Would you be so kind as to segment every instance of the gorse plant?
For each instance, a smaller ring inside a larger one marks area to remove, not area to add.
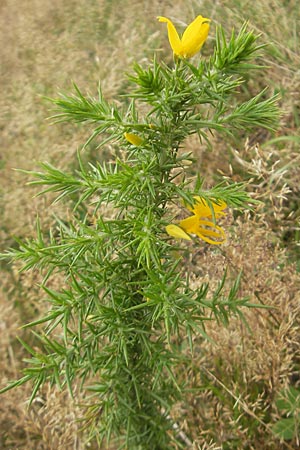
[[[29,184],[45,186],[41,193],[52,192],[57,194],[56,201],[68,201],[73,207],[73,216],[68,220],[57,219],[56,229],[44,234],[38,222],[36,239],[19,242],[19,249],[7,251],[3,257],[23,261],[23,270],[40,269],[45,277],[42,286],[50,307],[46,315],[24,326],[36,328],[33,347],[23,342],[31,357],[27,359],[23,377],[2,390],[6,390],[28,381],[34,384],[31,401],[45,382],[72,389],[75,383],[90,394],[86,420],[90,436],[109,444],[113,439],[120,448],[147,450],[177,448],[186,448],[189,444],[189,438],[178,433],[178,425],[172,421],[172,406],[183,399],[185,386],[175,376],[189,354],[180,353],[181,342],[187,339],[192,353],[193,336],[201,334],[206,340],[205,321],[215,319],[226,324],[231,314],[243,315],[241,308],[255,306],[246,299],[238,299],[240,275],[233,282],[228,294],[224,294],[225,274],[214,293],[205,282],[191,289],[181,253],[187,246],[192,253],[194,246],[221,245],[226,239],[225,225],[219,225],[228,208],[242,208],[252,202],[242,184],[221,181],[208,190],[200,173],[196,178],[189,175],[194,162],[192,153],[184,150],[185,139],[194,133],[207,142],[212,131],[232,136],[236,132],[258,126],[271,130],[275,128],[278,120],[277,97],[265,98],[265,90],[244,103],[238,103],[239,88],[245,81],[244,74],[260,67],[251,61],[263,46],[257,44],[257,37],[244,26],[227,41],[221,26],[217,29],[215,50],[208,59],[201,58],[196,64],[188,59],[199,51],[208,36],[210,20],[198,15],[180,38],[170,19],[159,17],[160,22],[167,22],[169,38],[175,57],[172,66],[156,59],[146,68],[136,64],[129,78],[133,88],[125,95],[122,108],[105,101],[100,88],[98,98],[83,95],[76,85],[74,95],[64,95],[52,101],[59,111],[54,117],[57,121],[88,122],[93,128],[85,148],[95,139],[100,148],[113,141],[116,151],[110,162],[85,164],[78,153],[79,169],[69,174],[47,163],[41,164],[42,171],[29,172],[35,178]],[[64,288],[56,291],[50,288],[50,281],[58,273],[64,276]],[[183,220],[176,220],[182,208],[185,212]]]

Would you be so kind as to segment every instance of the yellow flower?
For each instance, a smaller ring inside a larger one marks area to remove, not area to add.
[[[197,201],[193,207],[186,207],[195,214],[181,221],[180,221],[178,225],[172,224],[166,226],[166,231],[170,236],[181,239],[191,240],[190,234],[196,235],[208,243],[215,245],[220,245],[224,243],[226,239],[224,230],[213,222],[209,220],[203,220],[203,218],[212,218],[213,215],[211,209],[205,200],[200,197],[193,197]],[[217,218],[225,214],[223,211],[227,206],[225,202],[221,202],[219,205],[213,202],[212,203],[212,207],[216,218]]]
[[[124,135],[125,139],[131,144],[135,146],[139,146],[143,143],[143,139],[137,135],[133,133],[129,133],[125,132]]]
[[[194,199],[195,200],[195,204],[191,208],[188,204],[186,207],[192,212],[196,215],[200,216],[201,217],[213,217],[211,208],[209,206],[205,200],[199,196],[195,196]],[[216,218],[226,214],[222,211],[228,206],[225,202],[221,201],[219,205],[213,202],[211,202],[215,217]]]
[[[187,240],[191,240],[191,238],[183,229],[178,226],[174,224],[170,224],[165,227],[168,234],[173,237],[178,238],[186,239]]]
[[[195,55],[200,50],[207,38],[209,31],[210,24],[209,26],[210,19],[202,17],[200,14],[186,29],[183,34],[181,39],[180,38],[174,25],[170,19],[160,16],[158,17],[158,21],[167,23],[169,41],[172,49],[175,55],[179,57],[185,58],[189,58]]]

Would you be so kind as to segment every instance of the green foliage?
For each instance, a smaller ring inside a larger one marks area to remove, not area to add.
[[[282,440],[286,440],[299,439],[300,421],[300,390],[295,388],[291,386],[286,390],[281,391],[275,401],[276,406],[279,412],[284,416],[280,419],[272,426],[272,430],[275,435]]]
[[[32,399],[46,381],[71,391],[75,382],[90,394],[87,421],[91,435],[107,442],[119,438],[121,448],[163,450],[176,443],[177,448],[187,448],[177,433],[171,415],[173,404],[183,398],[185,386],[177,381],[174,375],[187,356],[180,353],[180,341],[187,339],[192,352],[193,336],[197,333],[208,339],[205,328],[206,320],[217,320],[221,326],[227,324],[232,314],[238,315],[244,320],[242,308],[258,306],[239,298],[240,274],[228,289],[226,273],[213,293],[205,282],[193,289],[190,285],[190,273],[185,273],[181,247],[168,236],[164,228],[174,219],[170,205],[194,204],[194,196],[200,196],[213,209],[213,203],[225,202],[229,207],[242,208],[252,203],[242,183],[229,183],[222,180],[210,189],[206,189],[201,175],[194,184],[185,167],[185,162],[193,162],[192,154],[181,152],[186,136],[197,134],[208,142],[211,132],[219,132],[226,135],[257,126],[270,130],[276,127],[279,115],[276,105],[277,95],[263,101],[264,91],[240,105],[235,95],[245,80],[245,70],[256,68],[249,61],[261,47],[256,45],[256,37],[243,26],[237,37],[233,32],[228,44],[222,29],[218,29],[216,50],[208,62],[201,60],[197,67],[188,61],[178,60],[173,68],[156,60],[146,69],[137,64],[129,78],[134,87],[126,96],[123,109],[104,100],[100,87],[98,98],[83,95],[77,86],[73,95],[64,95],[52,101],[59,110],[53,118],[58,121],[87,122],[93,127],[88,143],[95,138],[101,147],[111,140],[118,149],[113,160],[107,163],[84,163],[78,153],[78,170],[68,173],[47,163],[40,164],[42,171],[32,171],[33,180],[29,184],[43,186],[41,194],[51,192],[56,194],[55,202],[63,201],[73,208],[72,217],[67,221],[57,217],[56,227],[45,234],[37,223],[37,238],[19,242],[19,248],[8,251],[1,257],[23,261],[23,270],[39,269],[44,277],[41,287],[50,306],[46,315],[24,326],[36,327],[34,347],[22,343],[32,357],[27,359],[23,377],[3,390],[31,381],[33,385]],[[64,284],[58,291],[50,287],[50,281],[58,273],[63,276]],[[141,139],[141,145],[134,145],[125,139],[124,133],[134,133]],[[137,108],[142,102],[147,106],[142,115]]]
[[[259,69],[263,66],[260,66],[251,62],[254,56],[259,57],[259,51],[265,47],[265,45],[256,45],[256,42],[260,36],[254,34],[252,31],[247,31],[247,23],[244,23],[237,35],[235,30],[233,29],[229,42],[226,41],[226,37],[222,27],[218,27],[216,31],[216,44],[215,51],[210,61],[213,67],[216,67],[219,71],[224,70],[228,73],[237,74],[241,74],[253,69]]]

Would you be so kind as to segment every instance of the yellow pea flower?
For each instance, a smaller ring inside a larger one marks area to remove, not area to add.
[[[125,132],[124,135],[125,139],[131,144],[135,146],[139,146],[143,143],[143,139],[139,136],[133,133],[129,133]]]
[[[199,216],[202,217],[213,217],[211,209],[205,200],[199,196],[195,196],[194,199],[196,201],[193,207],[186,205],[187,209],[194,213],[194,214]],[[225,202],[221,201],[219,205],[211,201],[214,212],[215,218],[217,218],[226,214],[222,211],[228,206]]]
[[[186,239],[187,240],[191,240],[191,238],[183,229],[178,226],[174,224],[170,224],[165,227],[165,228],[168,234],[173,237],[178,238]]]
[[[205,220],[201,220],[197,214],[187,218],[179,222],[179,226],[184,232],[197,235],[199,237],[203,240],[211,244],[215,245],[219,245],[224,243],[226,239],[224,230],[219,226],[210,221]]]
[[[212,218],[212,212],[205,200],[200,197],[194,197],[197,203],[192,207],[186,207],[195,214],[179,222],[178,225],[172,224],[166,226],[166,231],[170,236],[181,239],[191,240],[190,234],[196,235],[203,240],[213,245],[220,245],[224,243],[226,239],[224,230],[222,228],[211,221],[207,220],[203,220],[203,217],[208,218]],[[223,211],[227,206],[225,202],[222,202],[218,205],[212,201],[212,205],[214,212],[216,218],[225,214]]]
[[[209,26],[210,19],[202,17],[200,14],[192,23],[188,25],[181,38],[180,38],[176,29],[174,25],[170,19],[160,16],[158,17],[158,21],[167,23],[168,35],[170,45],[175,55],[182,58],[189,58],[195,55],[200,50],[207,38],[209,31],[210,24]]]

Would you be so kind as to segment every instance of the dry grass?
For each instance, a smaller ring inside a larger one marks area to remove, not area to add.
[[[229,30],[248,18],[252,27],[262,34],[262,40],[270,43],[263,61],[271,67],[264,74],[249,80],[247,90],[253,95],[268,81],[270,89],[282,92],[282,126],[275,142],[268,134],[257,133],[250,136],[242,136],[239,143],[223,142],[219,136],[214,138],[212,152],[192,140],[189,144],[199,157],[199,171],[205,172],[208,184],[213,183],[218,171],[235,180],[249,179],[249,189],[265,203],[253,214],[228,218],[229,241],[221,252],[201,247],[194,250],[189,262],[195,284],[208,278],[214,286],[228,264],[233,275],[243,269],[242,296],[249,296],[253,302],[273,306],[272,310],[247,310],[245,316],[250,329],[234,317],[227,329],[212,322],[207,329],[215,344],[195,340],[195,353],[185,374],[192,387],[201,384],[203,390],[191,397],[173,413],[184,431],[194,439],[194,449],[278,449],[282,446],[272,435],[269,424],[277,415],[273,400],[281,388],[299,382],[296,372],[299,367],[299,287],[297,261],[299,253],[295,244],[299,231],[299,161],[297,132],[300,121],[299,85],[299,66],[300,58],[297,1],[252,2],[244,0],[203,1],[153,2],[138,1],[64,0],[3,0],[0,5],[1,98],[0,208],[2,220],[0,226],[1,250],[13,244],[12,235],[24,237],[34,233],[36,215],[41,216],[44,228],[52,225],[54,208],[49,209],[49,198],[33,198],[35,190],[24,186],[27,178],[12,168],[35,169],[38,161],[50,161],[65,169],[74,165],[76,149],[87,139],[88,131],[80,127],[62,125],[52,126],[44,119],[51,114],[42,96],[56,96],[58,90],[70,91],[72,79],[84,90],[95,92],[100,78],[106,98],[115,98],[126,89],[123,74],[134,60],[147,61],[157,49],[169,51],[165,34],[154,18],[159,14],[187,22],[200,12],[223,24]],[[3,395],[0,408],[0,448],[24,450],[79,449],[88,448],[79,430],[80,410],[66,394],[49,388],[40,393],[40,398],[28,411],[29,385]],[[0,285],[0,333],[2,386],[18,376],[24,354],[15,336],[25,336],[18,327],[48,307],[39,298],[37,273],[19,276],[14,269],[3,264]],[[60,216],[67,214],[60,205],[55,207]],[[296,443],[290,442],[281,448],[296,448]],[[204,53],[209,54],[209,41]]]
[[[240,295],[250,297],[254,303],[272,306],[273,310],[257,309],[245,311],[247,326],[237,318],[233,318],[227,328],[221,327],[214,321],[207,326],[207,332],[215,342],[196,345],[195,355],[188,370],[193,384],[207,386],[205,390],[191,399],[192,410],[187,411],[189,428],[194,419],[195,440],[201,434],[205,441],[210,437],[216,439],[223,449],[240,448],[279,449],[279,443],[272,438],[269,425],[270,415],[274,414],[273,402],[276,395],[284,386],[290,385],[294,377],[298,376],[295,366],[299,357],[299,280],[294,265],[287,265],[285,253],[276,243],[272,242],[272,233],[264,223],[258,222],[255,230],[253,222],[243,216],[233,229],[234,233],[220,255],[206,254],[200,258],[210,277],[210,267],[215,266],[216,279],[221,276],[225,265],[235,272],[243,270],[243,280]],[[202,367],[202,376],[199,375],[198,367]],[[255,439],[253,440],[253,427],[255,431]]]

